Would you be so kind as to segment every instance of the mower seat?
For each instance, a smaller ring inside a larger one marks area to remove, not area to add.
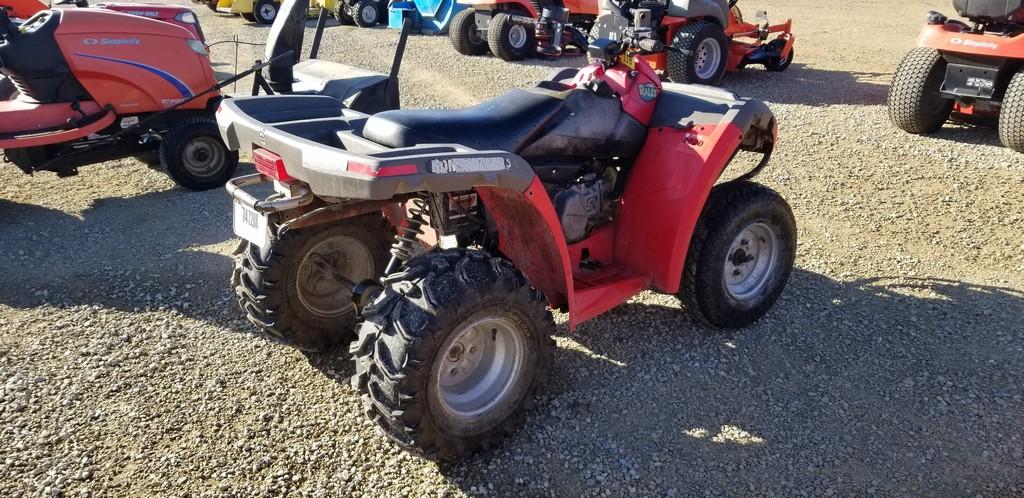
[[[291,94],[309,94],[330,96],[342,102],[348,107],[367,114],[373,114],[386,110],[388,75],[366,70],[353,66],[322,60],[313,59],[301,62],[293,67],[294,77]]]
[[[460,144],[479,150],[498,150],[517,153],[527,146],[530,142],[561,109],[565,102],[563,93],[534,88],[529,90],[517,89],[465,109],[455,110],[396,110],[379,113],[370,117],[364,126],[363,133],[364,138],[391,148],[411,147],[422,144]]]
[[[991,21],[1004,22],[1009,21],[1015,18],[1020,19],[1020,14],[1024,13],[1024,0],[954,0],[954,8],[960,15],[966,18],[979,21]]]

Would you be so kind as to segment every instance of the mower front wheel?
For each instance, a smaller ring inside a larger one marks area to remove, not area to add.
[[[1024,69],[1013,77],[1005,92],[999,119],[999,134],[1002,142],[1007,148],[1024,153]]]
[[[729,51],[729,41],[722,27],[716,24],[704,21],[697,21],[681,27],[673,36],[671,44],[676,50],[669,51],[667,55],[666,72],[671,82],[696,84],[715,85],[720,81],[726,70]]]
[[[357,26],[366,28],[375,26],[378,22],[381,14],[378,0],[361,0],[350,6],[349,15]]]
[[[794,264],[797,238],[796,222],[788,203],[776,192],[762,185],[745,181],[733,181],[716,186],[711,192],[692,238],[685,264],[679,297],[691,314],[701,322],[717,327],[736,328],[747,326],[762,317],[774,304],[786,286]]]
[[[947,63],[943,57],[937,50],[926,47],[918,47],[911,51],[899,64],[891,84],[887,100],[889,117],[893,124],[907,132],[915,134],[928,134],[939,130],[950,117],[954,104],[953,100],[945,98],[939,93],[945,78]]]
[[[474,56],[483,55],[489,51],[488,42],[481,33],[476,24],[476,11],[473,9],[464,9],[455,16],[450,27],[449,36],[451,43],[457,52],[464,55]]]
[[[175,182],[186,189],[199,191],[222,187],[236,170],[239,161],[238,152],[229,150],[223,142],[216,121],[209,117],[197,117],[180,121],[174,125],[163,135],[159,149],[160,163]]]
[[[279,12],[280,4],[274,0],[258,0],[253,7],[253,15],[256,22],[265,25],[272,25]]]
[[[334,275],[339,275],[355,283],[380,276],[389,260],[388,247],[395,233],[378,213],[344,220],[340,222],[287,231],[266,250],[243,241],[235,254],[235,264],[231,279],[241,310],[266,338],[302,349],[314,351],[324,350],[352,339],[356,318],[351,301],[351,293],[338,282]]]
[[[431,459],[450,460],[465,457],[482,448],[488,448],[512,432],[522,420],[545,376],[554,348],[554,322],[543,295],[531,287],[525,277],[507,261],[479,251],[456,249],[414,257],[363,312],[365,320],[359,327],[357,340],[349,347],[356,367],[351,383],[361,393],[366,413],[389,438],[408,450]]]
[[[517,61],[533,54],[536,48],[535,36],[536,28],[534,24],[520,20],[520,16],[514,16],[507,13],[499,13],[493,16],[488,26],[487,39],[490,50],[498,58],[505,61]]]
[[[795,49],[791,48],[787,57],[783,58],[782,57],[770,60],[765,66],[766,70],[773,72],[782,72],[788,69],[792,63],[795,57]],[[786,40],[774,40],[768,43],[775,49],[781,52],[784,48],[786,44]]]

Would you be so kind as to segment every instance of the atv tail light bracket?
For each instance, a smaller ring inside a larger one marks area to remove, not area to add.
[[[373,177],[386,177],[397,176],[414,175],[419,172],[418,168],[416,164],[395,165],[389,166],[382,166],[375,169],[373,166],[353,161],[347,162],[347,171]]]
[[[253,148],[253,159],[256,170],[266,176],[275,180],[285,182],[295,180],[286,170],[283,158],[276,154],[266,149],[258,148]]]

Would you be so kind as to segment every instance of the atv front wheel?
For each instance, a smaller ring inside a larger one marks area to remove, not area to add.
[[[770,60],[765,66],[766,70],[773,72],[782,72],[789,68],[795,57],[795,50],[791,47],[790,51],[787,57],[774,59]],[[787,43],[783,40],[773,40],[768,44],[781,52]]]
[[[481,33],[476,24],[476,11],[473,9],[464,9],[455,16],[450,27],[449,36],[451,42],[456,51],[461,54],[472,56],[483,55],[488,52],[488,42]]]
[[[954,104],[953,100],[944,98],[939,91],[945,77],[947,64],[942,55],[934,49],[926,47],[918,47],[911,51],[899,64],[890,87],[887,101],[889,116],[894,125],[907,132],[915,134],[928,134],[939,130],[949,118]]]
[[[267,250],[244,241],[236,254],[232,282],[240,306],[249,320],[269,339],[306,350],[323,350],[352,339],[356,320],[350,293],[335,278],[336,273],[355,283],[380,276],[389,260],[388,247],[395,233],[378,213],[346,220],[342,222],[288,231]]]
[[[458,249],[425,254],[409,261],[401,274],[362,312],[365,319],[350,350],[356,364],[352,384],[361,392],[367,415],[382,428],[385,434],[404,448],[427,458],[449,460],[464,457],[498,442],[519,424],[544,378],[553,350],[554,322],[543,295],[529,285],[525,277],[507,261],[482,252]]]
[[[349,15],[357,26],[366,28],[375,26],[378,22],[380,15],[379,3],[375,0],[361,0],[351,6],[349,11]]]
[[[172,179],[179,185],[190,190],[206,190],[223,186],[231,177],[238,165],[238,152],[229,150],[223,142],[215,120],[208,117],[195,117],[178,122],[163,135],[159,150],[160,162]]]
[[[1024,153],[1024,69],[1013,77],[1005,92],[999,119],[999,134],[1002,142],[1007,148]]]
[[[493,16],[488,26],[487,39],[490,50],[498,58],[505,61],[514,61],[521,60],[534,53],[536,48],[535,35],[536,28],[533,24],[519,20],[519,16],[514,16],[507,13],[500,13]]]
[[[700,321],[716,327],[735,328],[747,326],[760,318],[770,309],[781,294],[790,276],[794,262],[797,236],[795,219],[789,205],[778,193],[762,185],[744,181],[735,181],[716,186],[711,192],[692,238],[685,264],[680,297],[689,312]]]
[[[256,22],[265,25],[272,25],[278,14],[280,5],[276,0],[258,0],[253,7],[253,15]]]
[[[677,83],[686,83],[712,85],[717,84],[722,78],[726,70],[729,48],[729,41],[721,27],[713,23],[702,21],[696,21],[680,28],[673,36],[671,46],[679,50],[669,51],[667,55],[666,72],[670,80]]]

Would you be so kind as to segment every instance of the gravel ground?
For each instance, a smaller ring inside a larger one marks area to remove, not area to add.
[[[691,323],[672,298],[648,292],[569,335],[561,315],[553,378],[527,428],[496,450],[460,464],[439,466],[398,452],[363,419],[356,394],[344,381],[351,371],[341,353],[311,356],[253,338],[227,289],[232,239],[228,198],[223,192],[189,193],[175,187],[163,174],[128,160],[83,169],[82,176],[60,180],[50,173],[24,177],[12,166],[0,170],[0,496],[326,496],[833,495],[1024,496],[1024,214],[1024,157],[999,147],[994,130],[950,126],[930,139],[906,135],[888,125],[884,104],[887,81],[929,9],[951,10],[946,1],[746,0],[747,11],[767,8],[774,19],[795,18],[798,60],[787,74],[769,74],[756,69],[726,79],[727,88],[769,101],[780,120],[782,142],[762,181],[780,190],[792,203],[801,229],[797,268],[783,298],[765,320],[745,330],[723,333]],[[401,74],[406,107],[457,107],[537,81],[550,70],[549,63],[506,64],[494,59],[457,57],[444,38],[415,37]],[[324,56],[386,70],[396,32],[332,26],[325,35]],[[210,39],[262,40],[268,30],[196,8]],[[232,72],[233,48],[214,48],[219,72]],[[247,47],[240,51],[242,64],[257,56]]]

